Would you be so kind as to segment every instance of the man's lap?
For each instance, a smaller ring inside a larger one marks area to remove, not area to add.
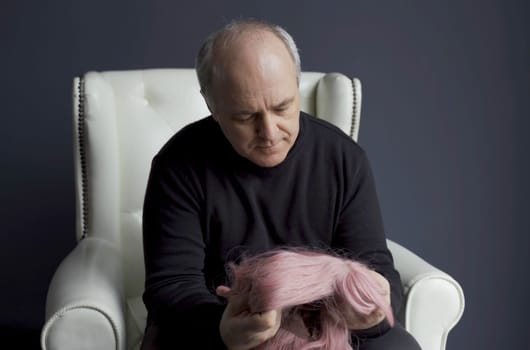
[[[352,348],[355,350],[384,350],[388,349],[397,350],[422,350],[416,341],[400,324],[396,324],[393,328],[387,329],[382,333],[380,332],[374,332],[370,334],[360,334],[352,336]],[[152,326],[147,329],[142,348],[142,350],[156,350],[163,349],[166,348],[159,343],[159,332],[156,326]]]
[[[410,333],[409,333],[399,324],[395,324],[395,326],[386,330],[382,333],[372,334],[364,334],[354,335],[352,338],[352,348],[355,350],[384,350],[388,349],[397,350],[421,350],[420,346]]]

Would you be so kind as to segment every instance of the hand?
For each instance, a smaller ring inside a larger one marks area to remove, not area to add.
[[[274,336],[280,327],[282,310],[273,310],[261,313],[252,313],[250,310],[247,297],[242,295],[231,295],[228,287],[221,286],[216,289],[217,294],[228,299],[228,304],[222,316],[219,329],[221,337],[223,341],[229,350],[246,350],[254,348]]]
[[[374,312],[367,316],[358,314],[357,312],[350,307],[344,307],[344,313],[346,317],[349,329],[356,330],[368,329],[382,322],[385,318],[385,314],[379,309],[375,310]],[[386,302],[390,305],[391,301],[390,296],[390,285],[387,279],[380,274],[374,271],[370,270],[370,273],[376,283],[380,286],[381,290],[383,290]]]

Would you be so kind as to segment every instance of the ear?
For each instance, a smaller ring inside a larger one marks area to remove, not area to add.
[[[217,118],[214,113],[210,103],[209,99],[203,90],[201,88],[200,92],[206,104],[208,109],[212,115],[213,118],[216,122],[217,120]]]

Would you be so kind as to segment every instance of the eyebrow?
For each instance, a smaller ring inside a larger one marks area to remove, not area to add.
[[[294,101],[295,97],[290,97],[282,101],[273,107],[276,108],[280,108],[285,107],[290,104]]]
[[[273,106],[274,109],[282,108],[287,106],[293,102],[295,98],[294,96],[292,97],[286,98],[286,99]],[[234,112],[234,116],[239,116],[252,114],[255,113],[251,110],[242,109]]]

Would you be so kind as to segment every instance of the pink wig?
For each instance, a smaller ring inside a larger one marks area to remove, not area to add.
[[[358,262],[322,253],[295,250],[275,250],[242,260],[240,265],[229,263],[232,285],[228,295],[247,294],[251,312],[263,312],[275,309],[282,309],[282,322],[279,330],[274,337],[256,348],[262,350],[268,349],[281,350],[308,350],[312,349],[339,350],[351,349],[349,332],[344,311],[348,306],[360,315],[367,316],[379,309],[384,313],[390,326],[394,323],[393,314],[381,288],[373,279],[366,266]],[[218,294],[227,295],[218,289]]]

